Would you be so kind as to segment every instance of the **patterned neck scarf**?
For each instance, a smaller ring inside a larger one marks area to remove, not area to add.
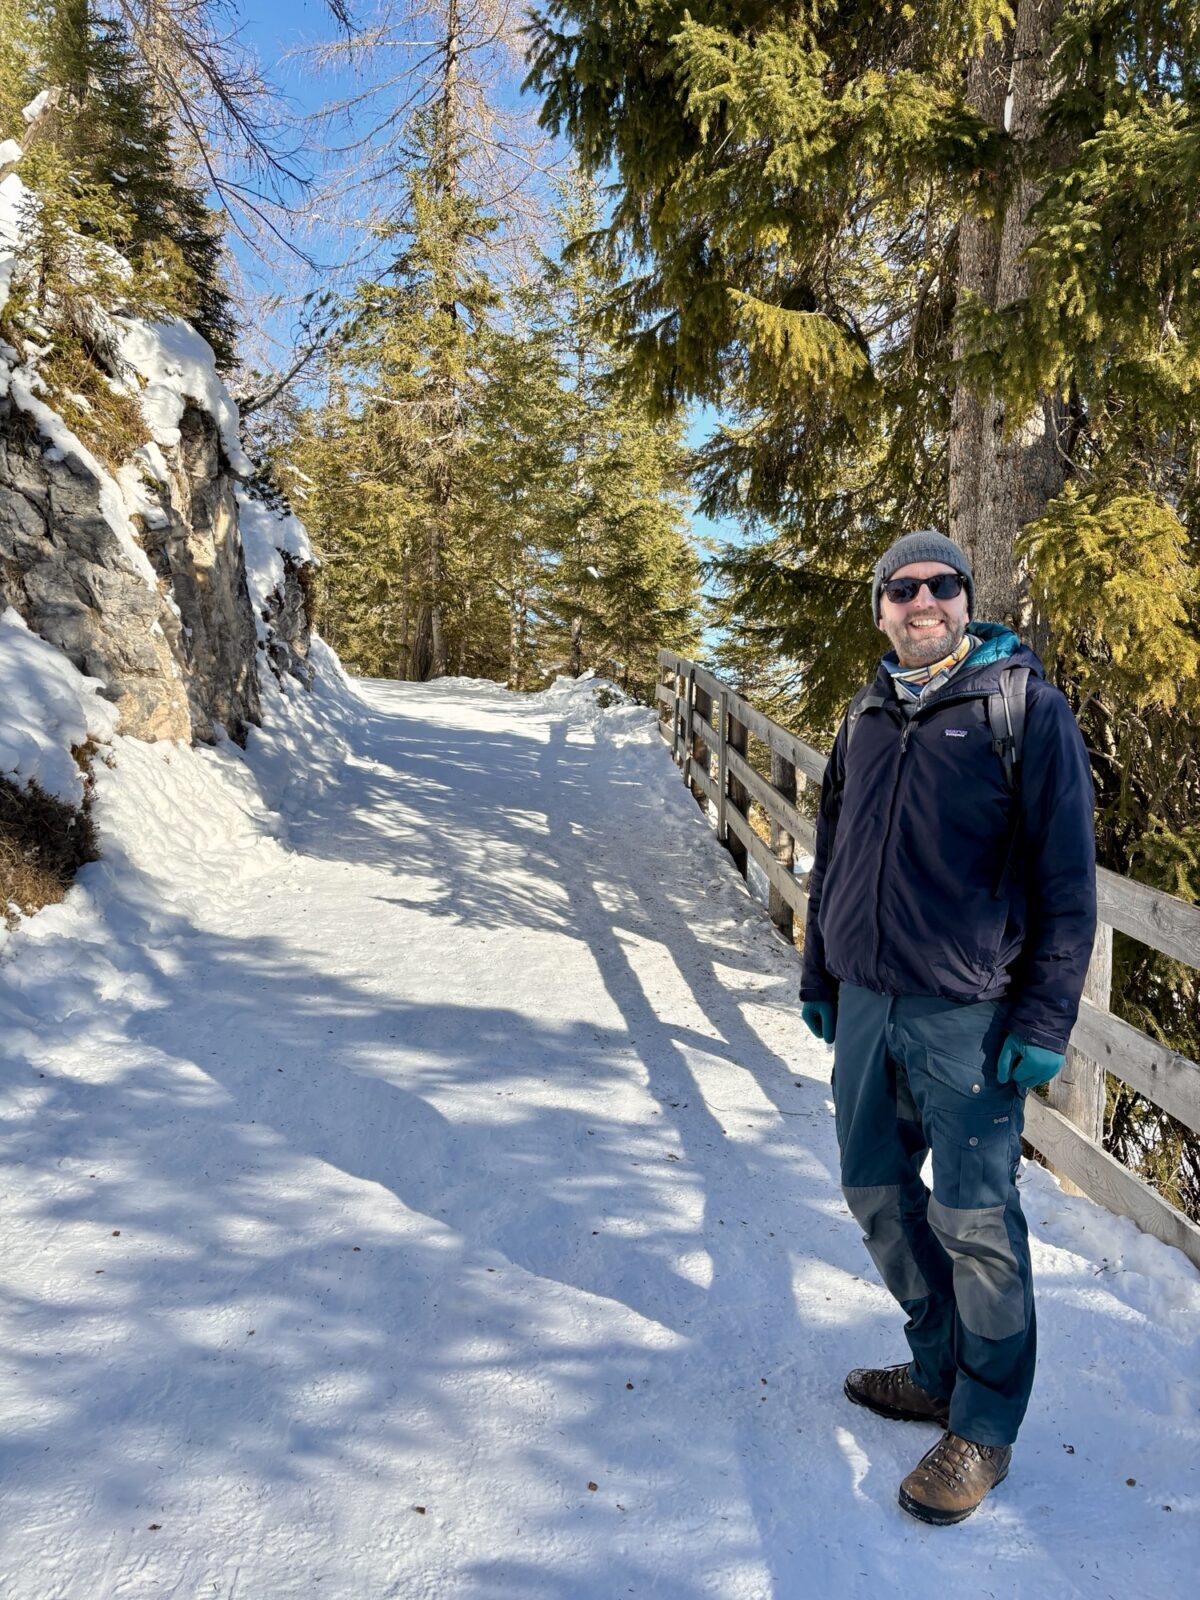
[[[952,653],[938,662],[909,669],[886,662],[898,697],[903,701],[918,702],[939,689],[952,678],[975,647],[978,642],[970,633],[964,633],[962,640]]]

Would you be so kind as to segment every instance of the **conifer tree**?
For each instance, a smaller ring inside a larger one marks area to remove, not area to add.
[[[625,686],[647,692],[654,679],[654,656],[659,644],[685,650],[695,641],[698,566],[686,534],[685,497],[687,464],[679,419],[656,418],[643,392],[624,383],[620,358],[606,327],[619,286],[612,265],[594,252],[593,242],[600,218],[600,197],[593,182],[577,171],[562,182],[556,218],[562,243],[559,256],[543,259],[542,320],[557,356],[563,389],[558,430],[566,479],[546,535],[552,559],[544,588],[548,635],[557,628],[564,667],[574,676],[589,666],[615,673]]]
[[[569,404],[564,368],[539,284],[509,292],[506,321],[493,323],[486,335],[481,389],[472,422],[468,470],[478,569],[493,585],[502,610],[503,633],[495,639],[493,672],[518,691],[539,686],[553,652],[548,591],[559,535],[570,500],[572,473],[565,442],[564,411]],[[473,671],[488,673],[476,654]]]
[[[26,51],[15,81],[10,76],[6,99],[25,91],[31,77],[57,89],[60,97],[47,134],[25,155],[20,176],[33,195],[17,269],[18,289],[30,296],[40,317],[51,301],[80,334],[96,331],[92,307],[158,314],[178,311],[194,320],[226,368],[232,363],[233,319],[222,281],[220,234],[199,190],[177,173],[168,126],[154,104],[149,78],[130,45],[122,25],[99,11],[92,0],[48,0],[22,13]],[[113,256],[123,255],[133,268],[132,276]]]
[[[642,694],[653,688],[656,648],[665,641],[686,649],[695,639],[697,563],[687,538],[683,488],[685,457],[676,425],[650,419],[643,397],[623,395],[612,383],[611,354],[596,323],[605,302],[597,267],[575,250],[542,258],[538,277],[502,297],[447,234],[484,238],[488,224],[461,194],[454,210],[432,193],[418,164],[403,209],[418,225],[404,228],[393,273],[360,289],[349,335],[333,364],[344,387],[333,448],[324,448],[325,423],[297,430],[284,454],[308,481],[297,491],[283,468],[289,494],[300,494],[325,564],[323,628],[359,670],[417,674],[413,648],[430,587],[431,528],[438,530],[445,660],[454,671],[505,678],[515,689],[539,686],[555,671],[603,670]],[[459,262],[455,317],[445,312],[438,262]],[[383,634],[401,641],[398,650],[380,646]],[[326,514],[336,496],[342,523]]]
[[[368,676],[404,678],[408,673],[411,636],[412,521],[415,511],[407,474],[399,469],[386,410],[358,409],[340,372],[329,380],[321,405],[299,407],[294,416],[280,419],[283,425],[272,459],[272,474],[303,519],[321,563],[317,573],[314,612],[322,634],[350,668]]]
[[[359,286],[346,345],[346,360],[360,396],[364,423],[375,436],[370,456],[384,470],[378,487],[390,483],[406,506],[402,550],[395,552],[412,603],[405,637],[406,677],[423,679],[444,674],[451,659],[451,629],[469,627],[448,566],[465,530],[462,463],[467,444],[467,424],[480,361],[478,342],[495,292],[476,262],[475,246],[494,226],[457,182],[457,128],[446,119],[453,115],[453,101],[416,119],[403,205],[406,222],[397,232],[398,253],[381,281]]]
[[[195,182],[182,175],[173,150],[170,125],[156,103],[152,79],[132,46],[121,22],[98,11],[93,0],[49,0],[46,71],[51,81],[67,86],[60,138],[73,163],[93,183],[117,195],[131,222],[123,248],[149,283],[157,277],[162,284],[161,301],[187,316],[212,345],[220,366],[227,371],[233,366],[233,317],[224,286],[220,230]]]
[[[35,46],[36,28],[26,0],[0,0],[0,139],[13,138],[21,142],[24,131],[22,111],[31,103],[41,87],[36,78]]]
[[[1195,232],[1185,201],[1194,152],[1196,11],[1181,0],[1026,0],[953,6],[831,0],[809,9],[729,0],[702,13],[671,0],[642,7],[631,31],[619,0],[558,0],[537,18],[532,80],[545,91],[548,123],[567,132],[591,169],[614,163],[620,179],[608,237],[611,250],[637,268],[621,306],[624,336],[662,406],[696,395],[723,408],[729,424],[703,454],[705,507],[766,531],[762,563],[742,560],[729,568],[749,607],[793,589],[806,622],[811,588],[865,578],[875,555],[901,530],[931,523],[948,528],[974,556],[985,613],[1029,622],[1016,536],[1089,461],[1106,384],[1119,379],[1112,417],[1129,415],[1127,384],[1148,381],[1147,363],[1109,357],[1177,338]],[[1083,365],[1064,361],[1066,331],[1085,337]],[[839,632],[845,611],[826,607],[822,639]],[[1148,225],[1131,247],[1127,201]],[[1179,389],[1171,354],[1149,364]],[[1168,199],[1166,231],[1149,213]],[[828,722],[840,694],[816,708]]]

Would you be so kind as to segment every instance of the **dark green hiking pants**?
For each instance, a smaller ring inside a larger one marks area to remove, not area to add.
[[[950,1399],[950,1428],[980,1444],[1005,1445],[1014,1442],[1028,1403],[1035,1365],[1036,1334],[1027,1231],[1015,1183],[1023,1118],[1023,1091],[997,1080],[996,1065],[1005,1030],[1003,1002],[964,1005],[927,996],[888,997],[843,983],[839,994],[833,1090],[844,1194],[884,1282],[906,1313],[913,1379],[930,1393]],[[919,1176],[927,1151],[932,1151],[933,1195]]]

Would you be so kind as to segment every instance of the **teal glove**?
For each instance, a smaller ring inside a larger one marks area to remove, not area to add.
[[[803,1002],[802,1007],[802,1020],[816,1037],[828,1045],[834,1044],[836,1032],[836,1002],[828,1000]]]
[[[998,1062],[998,1079],[1002,1084],[1011,1080],[1020,1087],[1031,1088],[1049,1082],[1064,1065],[1065,1055],[1043,1047],[1029,1044],[1010,1032],[1003,1045]]]

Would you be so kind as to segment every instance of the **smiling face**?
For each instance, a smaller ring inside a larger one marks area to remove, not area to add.
[[[880,597],[880,619],[878,625],[894,647],[902,667],[911,668],[929,665],[951,654],[963,638],[968,619],[968,602],[965,586],[954,599],[940,601],[933,598],[924,586],[908,605],[894,604],[883,593]],[[892,574],[890,578],[929,578],[941,573],[954,572],[954,568],[942,562],[926,561],[908,564]]]

